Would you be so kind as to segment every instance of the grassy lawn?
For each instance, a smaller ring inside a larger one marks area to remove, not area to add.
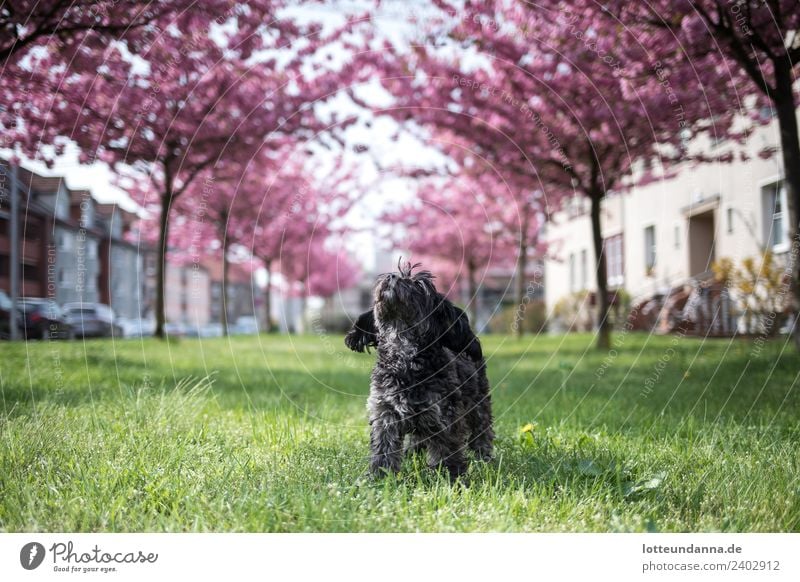
[[[782,339],[760,346],[750,341],[705,341],[630,334],[618,337],[617,351],[607,355],[589,349],[591,337],[584,335],[517,340],[500,336],[483,338],[492,386],[498,438],[495,463],[470,467],[469,486],[450,485],[444,477],[426,469],[421,458],[408,459],[400,476],[375,482],[365,479],[368,432],[364,406],[373,356],[346,353],[340,337],[239,337],[228,340],[44,342],[0,345],[0,531],[21,531],[800,531],[800,400],[798,378],[800,359]]]

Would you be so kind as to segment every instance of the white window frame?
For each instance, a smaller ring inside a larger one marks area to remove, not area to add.
[[[620,232],[607,236],[604,240],[605,249],[607,277],[608,284],[613,287],[622,287],[624,284],[625,262],[624,251],[624,232]]]
[[[58,250],[67,252],[72,251],[73,247],[73,240],[72,233],[68,231],[64,230],[60,230],[57,235],[57,246]]]
[[[657,232],[655,224],[648,224],[643,228],[644,256],[644,262],[645,272],[649,274],[649,272],[654,270],[657,264],[658,256]],[[652,229],[653,236],[652,237],[652,244],[648,244],[648,238],[647,234],[649,229]],[[652,262],[649,260],[650,256],[650,252],[652,252]]]
[[[70,273],[67,269],[61,268],[58,272],[57,276],[58,280],[57,280],[59,288],[69,288],[72,284],[72,278]]]
[[[762,207],[762,233],[764,246],[777,254],[788,252],[790,248],[790,241],[787,192],[783,185],[784,179],[783,175],[779,174],[768,179],[762,180],[758,184]],[[767,189],[771,189],[780,183],[780,187],[779,194],[781,198],[782,218],[782,241],[775,245],[770,244],[773,238],[772,227],[774,220],[773,210],[767,199],[768,192]]]
[[[588,254],[586,249],[582,249],[579,254],[580,260],[580,290],[585,290],[588,286]]]
[[[577,289],[576,272],[576,256],[574,252],[571,252],[568,257],[569,281],[569,289],[570,293],[574,293]]]

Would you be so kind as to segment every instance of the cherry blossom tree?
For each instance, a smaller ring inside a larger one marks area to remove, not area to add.
[[[512,240],[516,250],[515,279],[515,303],[520,311],[525,308],[528,289],[528,266],[531,256],[543,258],[548,250],[543,235],[543,228],[552,211],[542,190],[531,188],[531,178],[523,173],[493,166],[485,159],[478,157],[469,149],[471,145],[460,137],[444,131],[436,140],[441,144],[440,149],[461,168],[460,173],[463,178],[473,181],[472,189],[487,193],[492,197],[493,227],[506,246]],[[513,330],[518,337],[523,334],[523,326],[517,324]],[[559,200],[560,196],[551,194],[550,200]]]
[[[13,2],[4,2],[0,8],[0,61],[8,66],[19,60],[33,48],[50,45],[64,54],[82,44],[92,44],[95,49],[104,47],[112,40],[128,35],[133,40],[137,35],[140,28],[162,19],[191,4],[184,0],[169,0],[158,2],[138,0],[22,0]]]
[[[383,84],[395,98],[395,103],[384,111],[411,124],[450,130],[471,143],[472,150],[508,175],[528,177],[530,191],[541,190],[548,207],[556,208],[564,195],[576,191],[589,198],[598,287],[598,348],[610,346],[609,296],[600,220],[602,202],[608,192],[629,186],[639,161],[662,157],[678,160],[684,153],[685,114],[675,109],[675,102],[690,104],[684,87],[665,87],[656,74],[632,79],[617,71],[649,60],[644,48],[627,37],[597,27],[600,20],[576,20],[570,12],[541,12],[515,1],[468,3],[465,11],[430,42],[416,46],[411,53],[391,49],[366,55],[364,67],[382,74]],[[723,96],[702,102],[694,97],[691,102],[700,104],[693,116],[709,118],[729,110]],[[456,13],[450,3],[440,2],[445,10]]]
[[[262,152],[261,156],[247,165],[236,183],[236,201],[232,207],[237,211],[228,216],[226,236],[232,237],[254,257],[260,261],[267,274],[265,293],[266,331],[271,330],[271,293],[275,276],[279,274],[291,282],[298,283],[312,295],[318,295],[320,272],[328,272],[324,264],[304,260],[312,240],[316,250],[321,250],[333,235],[340,236],[346,233],[345,217],[363,193],[353,168],[336,157],[331,157],[330,169],[320,169],[311,152],[297,143],[276,152]]]
[[[486,181],[482,182],[477,176],[458,175],[430,177],[419,181],[416,200],[398,209],[392,209],[382,218],[397,227],[397,244],[408,249],[412,255],[412,262],[421,261],[440,277],[440,291],[451,295],[460,289],[466,292],[466,308],[474,325],[479,313],[479,285],[491,267],[502,265],[507,267],[513,265],[516,245],[502,220],[503,210],[496,192],[485,189]]]
[[[729,114],[714,116],[712,124],[701,112],[687,108],[687,122],[693,129],[713,132],[717,138],[737,138],[748,131],[731,122],[747,120],[763,123],[769,119],[761,116],[760,106],[769,105],[774,112],[780,132],[780,152],[783,168],[792,246],[789,260],[793,262],[792,284],[797,308],[800,304],[800,261],[797,256],[800,251],[800,135],[797,118],[798,97],[797,72],[800,65],[800,7],[796,0],[704,0],[658,1],[646,3],[613,0],[600,6],[591,1],[572,2],[569,8],[583,19],[590,19],[605,31],[624,25],[648,50],[657,56],[672,85],[681,86],[704,98],[711,92],[729,102]],[[796,346],[800,350],[800,324],[793,329]],[[765,156],[775,154],[774,149],[760,152]],[[630,71],[631,75],[641,74],[641,67]]]
[[[350,288],[357,283],[360,273],[360,269],[344,250],[329,237],[325,227],[313,229],[301,243],[283,247],[279,267],[288,287],[289,295],[294,295],[300,298],[301,308],[300,332],[306,331],[304,319],[308,298],[313,296],[323,298],[328,298],[343,290]]]
[[[43,72],[35,82],[52,85],[57,77],[60,108],[57,112],[38,102],[12,115],[24,115],[26,135],[18,138],[25,149],[40,154],[39,141],[59,145],[70,139],[80,145],[84,161],[102,160],[136,167],[153,183],[159,206],[159,269],[157,278],[156,335],[163,336],[164,314],[164,261],[169,233],[171,208],[200,176],[229,160],[248,160],[262,147],[281,148],[288,139],[312,138],[323,127],[317,120],[311,104],[329,94],[335,85],[336,75],[307,75],[306,60],[319,48],[339,39],[346,26],[324,36],[317,25],[299,26],[288,18],[273,18],[278,2],[221,3],[213,15],[209,6],[183,11],[161,27],[155,27],[148,43],[133,58],[123,45],[109,45],[93,74],[57,69],[50,54],[37,57],[35,67]],[[148,207],[152,200],[141,200]]]

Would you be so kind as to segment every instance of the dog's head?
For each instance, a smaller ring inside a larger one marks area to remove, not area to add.
[[[381,336],[402,334],[404,338],[418,344],[421,349],[440,345],[460,354],[464,353],[475,361],[482,359],[481,345],[471,329],[466,314],[437,291],[431,272],[424,270],[416,270],[420,265],[398,264],[398,272],[383,274],[377,281],[373,295],[373,309],[361,315],[345,338],[345,343],[349,348],[360,352],[379,345]]]
[[[373,294],[373,309],[377,326],[397,329],[424,328],[431,324],[437,306],[442,299],[433,282],[433,276],[429,271],[421,270],[414,272],[419,265],[398,264],[398,271],[381,275],[376,283]]]

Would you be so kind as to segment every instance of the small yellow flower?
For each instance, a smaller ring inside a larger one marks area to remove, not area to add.
[[[532,433],[535,429],[537,424],[533,423],[528,423],[521,428],[520,432],[523,433]]]

